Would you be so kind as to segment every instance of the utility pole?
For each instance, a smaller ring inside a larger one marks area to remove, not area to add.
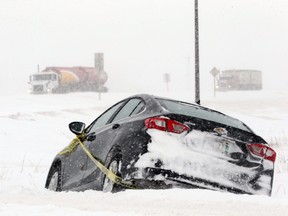
[[[195,34],[195,103],[199,104],[200,106],[200,83],[199,66],[199,29],[198,8],[198,0],[194,0],[194,10]]]

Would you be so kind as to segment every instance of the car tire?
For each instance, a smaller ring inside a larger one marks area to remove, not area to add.
[[[61,191],[61,169],[59,165],[55,167],[51,170],[51,173],[49,177],[49,180],[47,184],[47,189],[51,190],[52,191]]]
[[[121,159],[121,155],[118,153],[110,154],[107,158],[105,165],[110,170],[115,174],[120,177],[121,177],[120,169]],[[104,174],[102,186],[102,191],[106,193],[111,192],[111,193],[115,193],[123,190],[123,188],[119,185],[112,181],[105,175]]]

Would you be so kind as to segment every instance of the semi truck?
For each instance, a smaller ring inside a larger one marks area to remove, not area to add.
[[[93,67],[89,67],[77,66],[75,67],[46,67],[43,71],[36,73],[30,75],[29,80],[30,85],[29,90],[30,93],[61,93],[77,91],[97,91],[106,92],[108,88],[104,86],[108,78],[107,73],[104,71],[97,70]]]
[[[225,70],[220,72],[220,73],[216,79],[216,90],[220,91],[237,90],[262,90],[262,72],[258,70]]]

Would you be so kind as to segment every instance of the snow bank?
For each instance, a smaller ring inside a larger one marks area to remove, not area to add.
[[[272,197],[240,195],[203,190],[182,190],[178,189],[166,190],[153,190],[133,191],[129,190],[118,194],[105,194],[96,191],[55,193],[44,189],[45,180],[51,162],[57,152],[65,147],[74,136],[69,132],[68,123],[75,120],[82,121],[88,124],[95,118],[107,107],[129,95],[125,94],[103,94],[100,102],[96,93],[79,93],[59,95],[19,95],[1,96],[0,116],[1,122],[0,133],[1,137],[0,148],[0,215],[6,216],[13,215],[70,215],[109,215],[190,215],[264,215],[287,215],[287,209],[288,191],[287,146],[288,128],[287,124],[288,116],[288,96],[287,92],[276,93],[254,92],[229,92],[216,95],[218,98],[208,97],[202,101],[203,105],[207,105],[241,119],[267,140],[277,152],[276,172]],[[171,97],[187,100],[192,95],[184,94],[170,94]],[[265,103],[262,107],[260,102]]]

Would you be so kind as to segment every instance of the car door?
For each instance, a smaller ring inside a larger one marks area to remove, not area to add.
[[[83,143],[98,160],[103,161],[103,149],[107,144],[112,142],[114,136],[112,127],[109,123],[112,118],[117,112],[125,103],[127,101],[121,101],[107,110],[89,126],[86,130],[85,140]],[[85,171],[82,180],[82,185],[86,185],[94,181],[100,174],[100,169],[96,167],[90,158],[88,158],[85,165]]]
[[[96,127],[92,128],[90,133],[96,133],[96,139],[91,142],[88,145],[91,152],[94,156],[104,163],[108,154],[111,149],[113,145],[113,140],[115,136],[121,129],[121,125],[119,122],[119,120],[129,117],[135,110],[141,101],[141,100],[137,98],[133,98],[128,101],[125,101],[123,107],[119,106],[120,110],[118,109],[114,115],[111,115],[111,119],[104,125],[100,127]],[[101,185],[100,178],[101,171],[95,165],[92,161],[88,159],[86,169],[83,180],[83,184],[88,184],[94,182],[95,187],[100,189]]]

